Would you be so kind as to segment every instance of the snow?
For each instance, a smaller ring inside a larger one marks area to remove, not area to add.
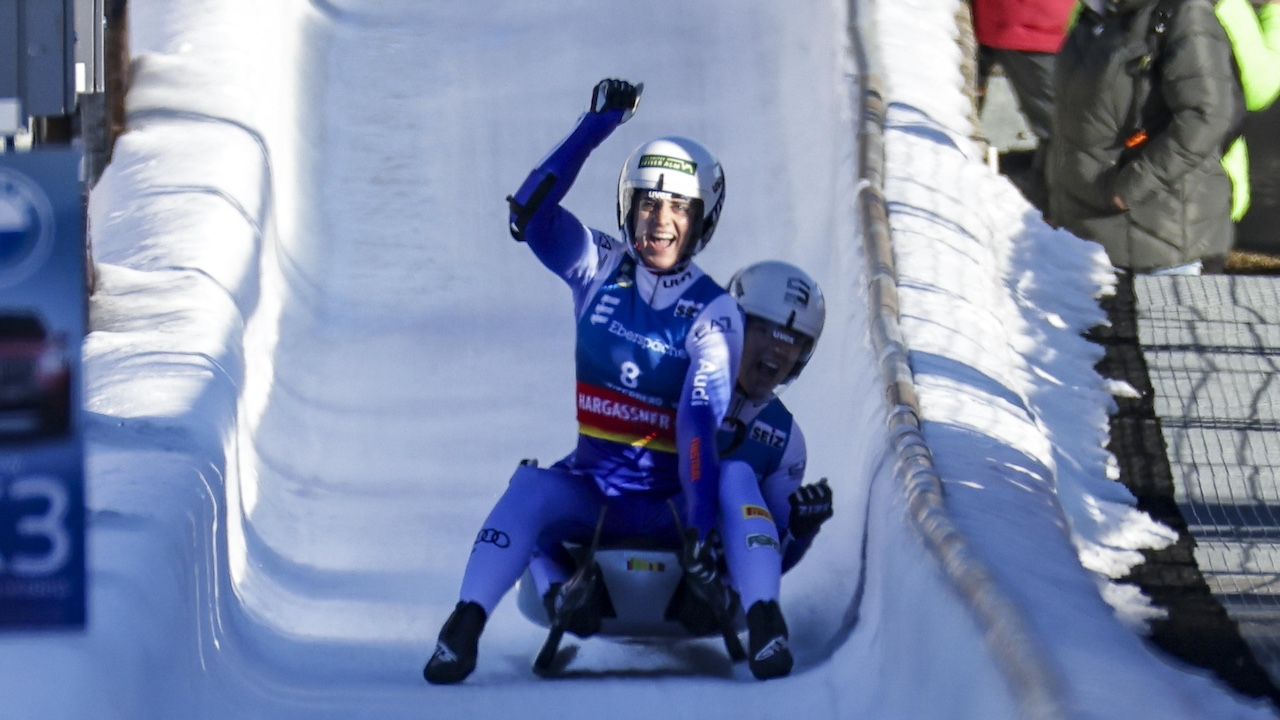
[[[90,203],[100,282],[85,350],[88,454],[90,621],[84,634],[10,634],[0,646],[0,688],[14,717],[224,718],[479,717],[758,717],[1011,718],[1023,715],[989,643],[911,524],[895,477],[877,357],[869,342],[865,270],[854,209],[856,87],[845,4],[567,2],[551,6],[504,0],[455,5],[394,0],[221,0],[133,0],[130,14],[135,67],[130,128]],[[785,396],[806,430],[812,477],[831,477],[838,514],[784,585],[783,600],[799,665],[791,678],[758,684],[709,640],[662,648],[585,640],[564,681],[537,680],[528,669],[543,633],[520,616],[510,594],[488,623],[477,672],[461,687],[427,687],[419,672],[455,599],[471,537],[521,457],[558,458],[574,441],[569,293],[507,234],[504,197],[571,126],[596,80],[612,75],[646,82],[641,110],[594,154],[565,203],[592,226],[612,229],[616,168],[637,143],[672,132],[700,138],[721,155],[728,187],[722,226],[699,262],[718,279],[755,260],[778,258],[804,266],[826,290],[829,327],[806,374]],[[891,97],[887,184],[902,278],[902,316],[931,445],[957,522],[1029,621],[1035,645],[1057,676],[1071,716],[1268,717],[1265,709],[1150,651],[1133,628],[1149,612],[1143,599],[1107,582],[1171,534],[1134,510],[1103,449],[1109,388],[1090,368],[1100,351],[1077,333],[1102,318],[1092,298],[1108,284],[1101,249],[1040,225],[1011,187],[971,156],[948,1],[898,0],[875,9]]]

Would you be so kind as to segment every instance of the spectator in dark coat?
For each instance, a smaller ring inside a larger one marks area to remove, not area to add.
[[[996,65],[1001,66],[1013,89],[1020,109],[1037,141],[1029,179],[1018,185],[1033,203],[1044,210],[1047,201],[1044,177],[1044,160],[1052,130],[1054,59],[1065,38],[1070,17],[1077,0],[972,0],[975,37],[979,46],[978,81],[980,97],[985,94],[988,78]]]
[[[1173,4],[1158,58],[1151,50],[1151,22],[1156,0],[1088,0],[1058,57],[1055,87],[1057,102],[1048,171],[1051,219],[1080,236],[1101,242],[1115,266],[1136,271],[1199,272],[1203,260],[1223,262],[1232,242],[1231,187],[1220,162],[1222,146],[1235,123],[1240,101],[1231,63],[1229,42],[1209,0],[1181,0]]]

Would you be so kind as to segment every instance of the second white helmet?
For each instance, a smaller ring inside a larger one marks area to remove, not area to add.
[[[709,242],[717,226],[723,202],[725,185],[723,170],[718,160],[701,144],[689,138],[674,136],[656,139],[645,143],[634,150],[622,168],[618,182],[617,219],[625,243],[630,249],[634,241],[631,218],[632,204],[637,190],[658,190],[672,193],[699,201],[700,211],[697,224],[685,253],[685,260],[691,258],[703,249]]]
[[[821,335],[825,321],[825,299],[816,281],[796,266],[780,261],[762,261],[739,270],[729,281],[728,289],[748,319],[759,318],[805,336],[810,340],[789,377],[783,382],[789,382],[799,375],[809,360]]]

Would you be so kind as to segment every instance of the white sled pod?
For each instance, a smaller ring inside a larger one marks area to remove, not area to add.
[[[595,554],[605,589],[603,615],[599,637],[636,639],[717,636],[721,631],[709,617],[709,611],[701,609],[686,596],[682,583],[683,572],[675,551],[636,546],[600,547]],[[518,586],[518,607],[523,615],[540,626],[549,627],[550,623],[544,603],[530,572],[526,571]],[[585,548],[570,544],[567,549],[576,559],[585,555]],[[746,627],[742,612],[737,611],[733,629],[741,631]],[[682,613],[687,622],[680,622]]]

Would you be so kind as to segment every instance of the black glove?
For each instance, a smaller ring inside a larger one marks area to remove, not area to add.
[[[680,560],[683,569],[689,582],[701,587],[707,587],[719,583],[720,575],[720,549],[713,533],[700,540],[695,529],[690,528],[686,532]]]
[[[696,529],[688,528],[686,533],[680,559],[687,588],[693,596],[710,607],[719,619],[723,620],[733,607],[734,595],[723,581],[721,567],[721,547],[714,530],[703,539],[699,539]]]
[[[625,123],[634,113],[638,107],[643,88],[643,83],[633,84],[627,81],[619,79],[603,79],[593,89],[590,112],[595,113],[603,113],[620,110],[624,111],[619,124]]]
[[[791,508],[789,523],[789,531],[793,537],[800,538],[810,537],[816,534],[821,525],[832,517],[834,513],[832,502],[833,493],[827,482],[827,478],[822,478],[818,483],[801,486],[788,497]]]

